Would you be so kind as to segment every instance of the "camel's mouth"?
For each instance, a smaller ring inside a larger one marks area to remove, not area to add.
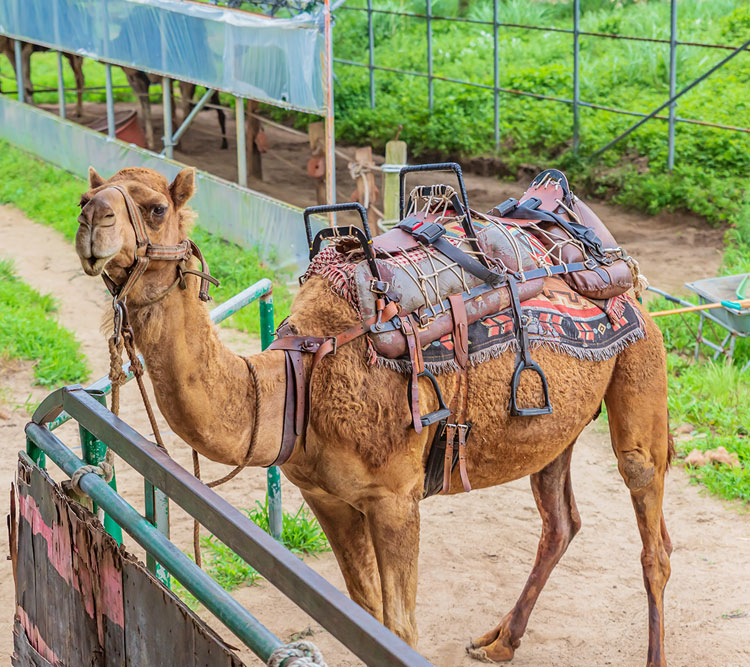
[[[87,275],[94,277],[100,275],[109,261],[113,257],[97,258],[92,256],[88,258],[80,257],[81,264],[84,271]]]

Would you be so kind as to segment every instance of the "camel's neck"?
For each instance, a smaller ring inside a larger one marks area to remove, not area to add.
[[[189,277],[188,290],[173,290],[167,298],[156,304],[141,308],[131,305],[131,319],[137,346],[143,354],[159,408],[174,432],[200,453],[212,460],[235,465],[242,463],[248,451],[254,423],[255,387],[244,358],[234,354],[221,343],[207,310],[197,295],[197,281]],[[249,465],[268,464],[275,456],[272,442],[268,447],[258,444]]]

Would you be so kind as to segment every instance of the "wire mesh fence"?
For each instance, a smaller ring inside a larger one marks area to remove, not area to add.
[[[440,82],[489,91],[493,102],[493,135],[495,146],[500,146],[503,96],[523,97],[567,105],[572,111],[570,134],[574,151],[578,152],[581,141],[580,112],[582,108],[639,118],[638,122],[594,153],[602,152],[615,144],[647,120],[667,121],[668,125],[668,170],[673,169],[675,158],[675,127],[679,123],[697,125],[735,132],[750,133],[750,127],[677,115],[677,99],[749,47],[749,41],[736,45],[678,39],[678,0],[669,0],[670,5],[668,38],[585,30],[581,28],[581,0],[568,2],[570,15],[564,25],[535,25],[502,19],[503,0],[490,0],[482,5],[466,2],[465,6],[475,8],[462,15],[447,16],[439,12],[447,4],[438,0],[423,0],[410,4],[424,6],[424,11],[406,11],[404,1],[397,8],[383,0],[353,0],[338,8],[339,17],[358,14],[366,19],[356,22],[361,28],[361,43],[366,45],[366,58],[334,57],[337,67],[365,68],[369,75],[369,103],[372,110],[378,106],[378,88],[376,77],[386,73],[407,79],[423,79],[426,83],[425,103],[431,111],[435,104],[435,83]],[[667,81],[668,91],[664,104],[649,112],[586,99],[581,95],[581,42],[590,39],[650,44],[668,49]],[[504,84],[503,74],[512,68],[500,42],[500,34],[537,33],[539,41],[552,37],[559,41],[568,40],[571,54],[568,95],[549,94]],[[443,53],[439,59],[435,53],[442,50],[435,37],[435,25],[447,23],[462,27],[454,32],[454,39],[470,40],[472,27],[491,33],[492,71],[480,72],[471,79],[441,74],[440,62],[448,62]],[[406,21],[413,31],[415,22],[421,25],[424,37],[411,48],[420,51],[424,64],[422,68],[392,67],[378,62],[376,45],[379,22],[385,19]],[[680,50],[688,48],[720,52],[723,57],[710,68],[705,67],[698,76],[691,75],[690,83],[678,91],[677,86]]]

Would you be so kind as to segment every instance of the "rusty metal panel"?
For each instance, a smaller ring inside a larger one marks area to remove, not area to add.
[[[14,554],[17,604],[13,664],[45,667],[49,664],[88,667],[163,665],[174,664],[183,667],[242,667],[242,663],[210,629],[169,591],[158,583],[136,559],[120,548],[90,512],[66,497],[50,477],[21,453],[17,478],[18,512],[13,524],[15,531],[11,541],[17,544]]]

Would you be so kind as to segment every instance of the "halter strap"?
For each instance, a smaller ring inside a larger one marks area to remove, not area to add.
[[[128,218],[136,237],[136,247],[134,261],[126,271],[126,281],[121,285],[117,285],[105,271],[101,275],[110,293],[119,301],[123,301],[146,270],[151,260],[158,261],[179,261],[177,282],[181,288],[185,289],[184,273],[190,273],[200,277],[199,298],[203,301],[209,301],[209,283],[219,286],[219,281],[210,275],[208,264],[195,242],[188,238],[175,245],[160,245],[152,244],[149,238],[147,228],[138,206],[125,188],[119,185],[111,185],[110,187],[122,195],[128,214]],[[187,269],[187,263],[193,255],[201,262],[201,270]],[[166,293],[151,301],[152,304],[161,299]]]

